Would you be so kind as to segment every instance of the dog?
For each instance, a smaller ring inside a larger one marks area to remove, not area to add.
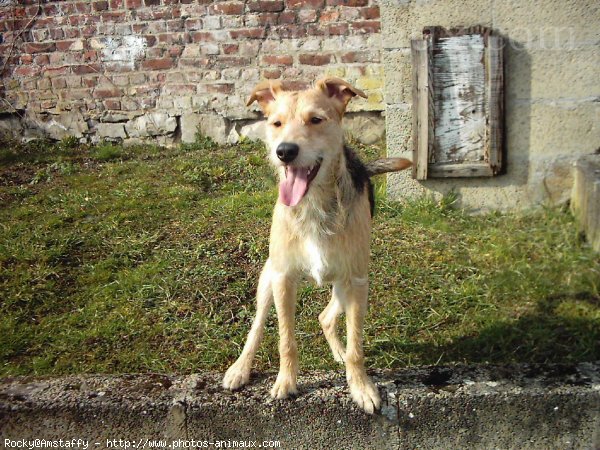
[[[257,101],[266,118],[266,140],[269,157],[279,176],[279,197],[274,209],[270,236],[269,255],[259,279],[257,291],[257,311],[242,353],[224,376],[223,387],[232,390],[239,389],[249,381],[252,363],[262,338],[264,325],[270,307],[274,301],[278,318],[280,365],[279,372],[271,392],[272,398],[281,399],[297,394],[298,355],[294,329],[297,284],[305,276],[311,277],[318,285],[332,283],[332,299],[319,316],[319,321],[335,360],[345,364],[347,380],[352,398],[366,412],[372,414],[381,406],[378,390],[365,371],[363,348],[363,326],[367,308],[371,218],[373,214],[374,198],[370,176],[405,169],[412,165],[410,161],[402,158],[386,158],[364,165],[350,148],[345,147],[341,122],[348,103],[354,96],[367,97],[364,93],[340,78],[322,78],[310,88],[299,91],[285,90],[281,82],[261,82],[251,94],[247,106]],[[346,313],[347,329],[346,349],[335,331],[340,313]]]

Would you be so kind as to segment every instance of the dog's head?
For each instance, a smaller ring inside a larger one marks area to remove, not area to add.
[[[263,82],[254,89],[247,104],[257,101],[267,118],[266,133],[270,160],[278,169],[280,176],[279,195],[281,202],[289,206],[296,206],[307,193],[311,184],[319,184],[330,172],[331,166],[343,150],[343,135],[341,121],[347,105],[351,98],[357,95],[367,98],[365,94],[340,78],[325,78],[316,82],[314,87],[301,91],[286,91],[280,82]]]

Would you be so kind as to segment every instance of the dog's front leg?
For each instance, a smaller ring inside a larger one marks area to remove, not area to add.
[[[250,375],[253,360],[258,349],[263,336],[264,326],[271,305],[273,301],[271,261],[267,260],[259,279],[257,294],[257,312],[250,331],[245,345],[241,354],[234,364],[227,371],[223,380],[223,387],[232,390],[238,389],[248,383]]]
[[[284,274],[274,275],[272,284],[274,300],[278,318],[279,336],[280,369],[275,383],[271,391],[272,398],[282,399],[297,393],[297,382],[298,362],[297,345],[295,337],[295,314],[297,283],[296,279]]]
[[[344,300],[347,324],[347,342],[345,358],[347,379],[352,397],[357,404],[368,413],[371,414],[380,407],[381,402],[378,390],[368,376],[364,366],[363,339],[363,330],[368,298],[368,283],[362,282],[349,282],[337,285]]]

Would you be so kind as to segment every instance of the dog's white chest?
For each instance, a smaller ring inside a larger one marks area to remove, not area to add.
[[[321,285],[326,277],[328,272],[328,267],[326,255],[324,249],[324,245],[316,239],[309,237],[304,240],[304,265],[305,269],[315,281],[319,285]]]

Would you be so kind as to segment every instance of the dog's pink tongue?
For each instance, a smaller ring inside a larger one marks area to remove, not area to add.
[[[285,180],[282,180],[279,185],[279,198],[282,203],[288,206],[296,206],[304,196],[308,188],[308,171],[305,169],[288,166],[287,173]]]

